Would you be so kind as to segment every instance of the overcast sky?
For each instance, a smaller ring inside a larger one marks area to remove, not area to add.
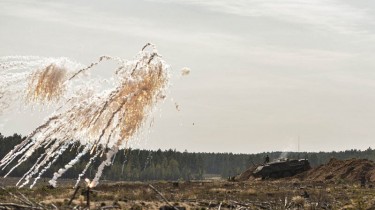
[[[164,58],[172,67],[173,74],[169,97],[162,106],[161,117],[156,118],[152,131],[147,138],[136,143],[137,147],[154,149],[161,148],[194,151],[248,153],[271,151],[297,150],[299,135],[301,151],[322,151],[375,148],[375,2],[368,0],[355,1],[349,0],[196,0],[100,1],[96,0],[74,1],[0,0],[0,56],[13,55],[33,55],[53,57],[66,57],[84,64],[89,64],[103,54],[132,59],[147,41],[154,43]],[[0,132],[4,134],[28,133],[47,116],[38,113],[27,119],[8,114],[0,117],[2,122]],[[180,70],[184,67],[192,68],[189,77],[180,77]],[[179,104],[180,111],[175,110],[175,103]]]

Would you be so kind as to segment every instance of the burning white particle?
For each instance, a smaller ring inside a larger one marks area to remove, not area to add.
[[[182,76],[186,76],[190,74],[191,69],[187,67],[185,67],[181,69],[181,74]]]

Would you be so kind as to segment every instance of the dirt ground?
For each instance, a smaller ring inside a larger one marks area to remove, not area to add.
[[[170,182],[112,182],[104,181],[90,192],[90,209],[158,209],[164,206],[182,207],[179,209],[305,209],[375,209],[374,169],[375,165],[372,161],[353,159],[343,161],[332,159],[329,163],[292,177],[280,179],[270,179],[262,180],[253,178],[247,169],[241,177],[250,176],[242,181],[210,180]],[[50,188],[47,181],[42,179],[37,186],[32,189],[25,188],[19,189],[14,187],[18,178],[0,178],[0,203],[22,203],[23,196],[35,204],[52,209],[82,209],[87,208],[87,190],[83,182],[71,204],[69,203],[75,190],[73,187],[76,180],[61,180],[58,188]],[[366,177],[365,187],[361,186],[361,177]]]
[[[91,209],[107,209],[111,208],[126,209],[158,209],[163,206],[168,205],[159,194],[148,185],[150,184],[159,191],[171,205],[191,209],[299,209],[375,209],[375,190],[369,187],[369,183],[365,188],[361,188],[359,183],[322,181],[315,182],[309,181],[301,181],[298,179],[291,179],[287,180],[256,180],[240,182],[216,181],[174,182],[158,182],[150,183],[122,182],[101,184],[93,190],[90,195],[90,205]],[[69,201],[75,191],[67,181],[66,186],[61,186],[55,189],[40,185],[32,189],[17,189],[13,187],[6,187],[0,191],[0,203],[20,203],[17,199],[9,194],[21,195],[17,193],[19,192],[29,199],[44,206],[52,208],[52,204],[59,209],[86,208],[86,197],[85,189],[80,189],[74,199],[71,205],[68,205]]]

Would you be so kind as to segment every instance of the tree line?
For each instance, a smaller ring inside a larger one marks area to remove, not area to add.
[[[263,163],[266,155],[272,160],[282,157],[286,157],[292,159],[300,159],[307,158],[313,168],[327,162],[332,158],[342,159],[359,158],[375,160],[375,150],[369,148],[363,151],[355,149],[337,152],[287,152],[266,152],[254,154],[213,153],[198,153],[186,151],[182,152],[170,149],[163,151],[159,149],[158,151],[134,149],[130,149],[120,150],[115,157],[111,166],[106,168],[101,179],[113,180],[136,181],[163,180],[187,180],[202,179],[210,175],[220,176],[225,178],[239,174],[251,166]],[[46,177],[52,177],[54,172],[63,166],[76,156],[78,151],[79,145],[75,145],[62,155],[44,175]],[[0,134],[0,159],[4,157],[13,147],[21,142],[23,137],[17,134],[6,137]],[[29,158],[29,160],[22,164],[11,173],[10,176],[19,177],[23,175],[33,164],[43,151],[39,150]],[[80,162],[64,174],[63,178],[76,179],[82,171],[89,159],[89,154],[82,158]],[[85,177],[92,178],[95,174],[95,170],[102,161],[98,160],[86,171]],[[0,171],[0,176],[6,175],[7,170]],[[9,166],[8,170],[12,167]]]

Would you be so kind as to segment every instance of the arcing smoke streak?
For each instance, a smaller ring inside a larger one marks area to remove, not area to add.
[[[66,171],[72,167],[78,162],[79,162],[80,158],[88,152],[88,147],[85,147],[82,152],[81,152],[72,160],[67,164],[66,164],[64,168],[59,169],[56,173],[55,171],[53,178],[48,182],[53,186],[56,186],[57,182],[57,179],[63,175]],[[40,177],[39,175],[38,177]],[[35,185],[35,182],[34,183]]]
[[[83,176],[84,176],[89,167],[92,163],[94,159],[96,159],[100,152],[101,151],[97,151],[95,155],[91,156],[90,160],[89,161],[86,165],[84,169],[81,173],[82,174],[79,174],[78,178],[74,187],[75,188],[77,187],[82,177]],[[53,184],[53,183],[49,183],[51,184],[54,186],[57,184],[55,183]],[[53,179],[51,180],[49,181],[51,182],[52,180],[52,182],[55,180]]]
[[[96,173],[95,177],[91,182],[89,187],[91,188],[96,186],[98,183],[103,171],[105,166],[109,166],[111,164],[111,160],[114,155],[118,152],[118,148],[117,146],[113,146],[106,154],[106,160],[101,163],[98,168],[98,172]]]
[[[94,62],[86,67],[65,59],[57,59],[33,57],[6,57],[0,58],[0,78],[9,78],[4,81],[16,81],[13,86],[0,85],[0,93],[6,93],[14,88],[18,90],[21,94],[18,101],[30,104],[60,103],[60,107],[46,121],[27,136],[23,142],[18,145],[0,161],[0,168],[4,169],[13,162],[17,160],[10,172],[28,159],[38,148],[44,148],[45,152],[22,178],[19,183],[21,187],[29,183],[30,179],[36,177],[36,181],[49,168],[66,149],[75,144],[79,144],[84,147],[76,157],[55,173],[50,183],[55,186],[57,180],[85,154],[90,154],[91,157],[86,169],[98,154],[102,152],[106,154],[107,159],[100,164],[94,179],[91,183],[92,187],[96,186],[105,166],[110,165],[112,157],[116,154],[120,147],[124,146],[141,128],[153,107],[159,101],[164,99],[169,77],[168,67],[152,45],[148,43],[133,62],[107,56],[100,57],[98,62]],[[118,65],[115,71],[115,88],[103,91],[97,91],[92,94],[84,94],[81,89],[69,92],[70,89],[74,89],[73,81],[78,80],[83,83],[78,76],[96,66],[101,62],[107,60],[115,60]],[[148,46],[152,46],[152,50],[147,50]]]

